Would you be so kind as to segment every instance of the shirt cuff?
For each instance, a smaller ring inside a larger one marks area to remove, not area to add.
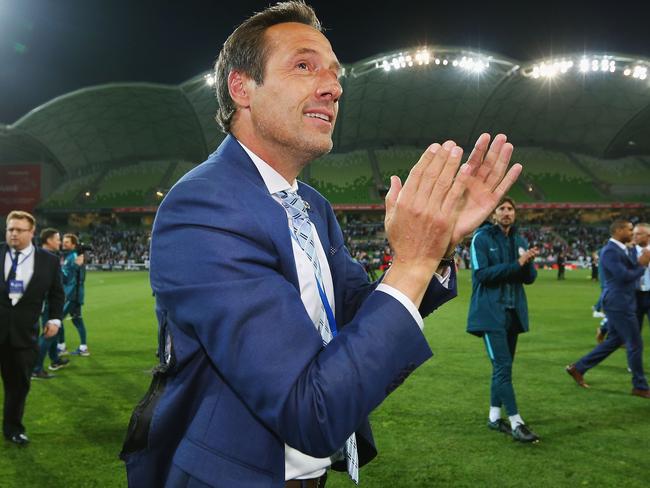
[[[423,320],[417,308],[411,300],[405,295],[401,292],[395,288],[389,285],[382,283],[380,283],[375,290],[383,292],[390,295],[401,303],[409,312],[418,325],[422,331],[424,326]]]
[[[443,275],[437,274],[439,273],[434,272],[434,276],[444,288],[449,289],[449,284],[451,273],[451,267],[447,265],[444,269],[444,271]]]
[[[46,322],[48,323],[52,323],[58,327],[60,328],[61,326],[61,320],[57,319],[51,319]]]

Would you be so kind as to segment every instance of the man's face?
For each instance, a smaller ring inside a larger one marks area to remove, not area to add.
[[[614,237],[615,239],[624,244],[632,241],[633,233],[633,224],[628,222],[626,225],[617,229],[616,234]]]
[[[70,251],[75,249],[77,247],[76,246],[70,238],[66,237],[63,240],[63,250]]]
[[[57,251],[60,249],[61,245],[61,238],[59,233],[55,233],[46,240],[45,245],[46,248],[51,251]]]
[[[298,155],[302,159],[311,160],[329,152],[332,147],[332,135],[338,110],[338,103],[342,90],[338,78],[340,66],[328,40],[314,28],[300,23],[285,23],[272,26],[265,33],[265,41],[268,52],[263,82],[260,86],[246,77],[246,83],[250,106],[250,118],[257,143],[269,154],[280,154],[288,150]]]
[[[512,204],[506,201],[496,208],[494,212],[494,216],[496,223],[502,227],[509,227],[513,225],[515,221],[515,209]]]
[[[650,235],[647,227],[636,225],[633,230],[633,239],[636,244],[642,247],[647,247]]]
[[[25,219],[11,219],[7,222],[6,239],[9,246],[16,250],[22,250],[28,247],[34,236],[34,229],[29,221]]]

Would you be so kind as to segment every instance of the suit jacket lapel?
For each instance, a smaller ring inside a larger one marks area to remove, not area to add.
[[[4,244],[0,246],[1,250],[1,255],[2,273],[0,281],[0,295],[7,295],[5,279],[5,266],[6,254],[8,250],[8,245]]]
[[[34,267],[32,276],[28,285],[24,293],[23,298],[28,297],[30,291],[34,290],[35,288],[34,284],[41,278],[43,267],[42,261],[44,257],[43,253],[41,252],[39,248],[35,246],[34,249]]]
[[[243,196],[247,208],[253,211],[264,223],[271,240],[276,244],[276,248],[279,255],[283,274],[295,287],[299,293],[300,289],[289,228],[287,222],[286,210],[276,202],[270,194],[262,178],[253,162],[234,137],[228,135],[216,151],[217,156],[222,156],[224,164],[233,165],[238,172],[243,174],[248,182],[252,184],[255,188]],[[226,182],[223,184],[233,184],[233,182]]]

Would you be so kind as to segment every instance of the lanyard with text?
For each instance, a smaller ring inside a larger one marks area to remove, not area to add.
[[[15,257],[12,257],[11,253],[12,252],[8,250],[9,256],[12,264],[7,279],[13,275],[14,277],[16,274],[18,265],[23,263],[30,257],[33,252],[33,248],[32,251],[28,254],[24,256],[22,260],[18,262],[19,258],[18,253],[19,251],[15,253]]]

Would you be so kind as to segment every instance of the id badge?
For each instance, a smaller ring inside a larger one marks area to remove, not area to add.
[[[24,282],[21,280],[11,279],[8,284],[9,286],[9,298],[17,298],[21,297],[24,293]]]

